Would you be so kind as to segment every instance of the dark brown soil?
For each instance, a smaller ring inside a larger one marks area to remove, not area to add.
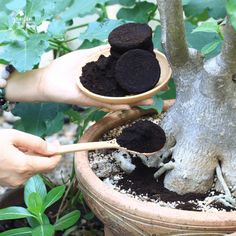
[[[126,52],[127,51],[132,49],[136,49],[153,50],[152,37],[152,30],[147,24],[133,23],[128,23],[118,27],[111,32],[108,38],[108,40],[111,46],[113,51],[117,51],[116,52],[121,54]]]
[[[139,49],[133,49],[135,50],[130,50],[121,56],[118,60],[116,64],[115,71],[115,76],[117,81],[122,88],[127,91],[131,94],[138,94],[149,90],[155,87],[155,86],[159,80],[160,76],[160,67],[159,63],[153,54],[147,51]]]
[[[85,87],[92,92],[96,93],[97,94],[108,96],[119,97],[127,95],[128,93],[121,88],[117,82],[115,78],[115,71],[116,59],[110,56],[108,57],[101,55],[97,61],[88,63],[83,67],[82,71],[82,75],[80,78],[80,80],[84,87]]]
[[[142,153],[151,153],[160,150],[164,145],[166,141],[166,138],[165,133],[161,127],[154,123],[150,121],[146,120],[140,120],[128,127],[123,129],[121,134],[117,138],[117,143],[122,147],[124,147],[130,150],[136,151]]]
[[[118,181],[117,185],[121,187],[121,189],[130,190],[131,188],[131,192],[135,192],[135,195],[145,195],[147,194],[150,199],[156,200],[160,200],[166,202],[179,202],[175,208],[177,209],[188,210],[201,211],[197,207],[197,199],[203,201],[210,193],[202,194],[191,193],[183,195],[178,195],[177,193],[167,190],[164,186],[163,182],[164,176],[159,179],[158,184],[155,180],[153,176],[156,171],[156,168],[149,168],[143,164],[139,158],[132,158],[132,162],[136,165],[136,169],[132,173],[128,175],[128,174],[123,175],[123,178]],[[235,210],[232,208],[223,206],[222,204],[213,204],[219,210],[225,209],[226,211]],[[188,201],[192,200],[192,202]]]

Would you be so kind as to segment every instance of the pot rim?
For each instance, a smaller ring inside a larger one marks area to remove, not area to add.
[[[195,226],[202,226],[207,228],[216,227],[216,224],[218,229],[227,227],[228,228],[235,228],[236,224],[236,211],[228,212],[199,212],[168,208],[159,206],[152,202],[143,202],[134,198],[130,197],[115,190],[110,187],[97,177],[90,167],[88,159],[88,151],[81,151],[76,153],[75,158],[75,169],[77,178],[82,191],[91,196],[97,203],[101,201],[106,205],[116,211],[121,211],[130,216],[134,215],[140,218],[144,221],[148,221],[168,222],[172,224],[181,224]],[[123,112],[119,111],[111,113],[106,116],[87,130],[80,140],[80,142],[95,141],[101,134],[106,132],[110,129],[119,126],[118,123],[124,120],[132,120],[132,116],[136,113],[140,116],[140,110],[132,109],[132,110]],[[165,109],[169,108],[173,104],[173,100],[165,101]],[[142,115],[154,112],[150,110],[145,112]]]

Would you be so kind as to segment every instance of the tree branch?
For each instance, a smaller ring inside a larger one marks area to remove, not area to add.
[[[229,18],[224,28],[224,41],[222,46],[221,57],[222,60],[224,64],[227,68],[228,69],[232,70],[235,74],[236,68],[236,31],[232,26],[229,20]]]
[[[189,58],[189,54],[187,44],[185,37],[185,33],[183,17],[183,11],[182,4],[181,0],[157,0],[161,20],[162,36],[162,43],[166,52],[168,58],[173,66],[181,67],[187,62]]]

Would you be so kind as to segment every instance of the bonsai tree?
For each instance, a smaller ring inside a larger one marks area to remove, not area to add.
[[[235,141],[236,131],[236,36],[235,13],[231,11],[236,4],[236,1],[228,1],[227,9],[228,15],[226,20],[220,26],[216,24],[217,28],[222,26],[224,37],[220,54],[208,60],[204,60],[204,58],[196,49],[188,48],[185,33],[183,14],[183,9],[181,0],[157,0],[161,23],[161,31],[162,38],[161,42],[173,71],[173,76],[177,92],[176,101],[167,114],[162,122],[162,126],[166,133],[167,141],[163,151],[156,156],[157,159],[161,157],[163,158],[172,155],[172,160],[168,163],[159,165],[160,169],[155,174],[156,179],[167,170],[164,181],[165,188],[183,195],[190,192],[203,193],[209,190],[212,186],[216,171],[217,178],[216,187],[224,189],[225,194],[214,198],[228,205],[235,205],[235,201],[231,196],[231,192],[235,191],[236,181],[236,145]]]

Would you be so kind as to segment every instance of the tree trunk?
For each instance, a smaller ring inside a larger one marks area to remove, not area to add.
[[[175,103],[168,112],[161,125],[167,134],[167,142],[163,151],[173,150],[172,157],[174,168],[167,171],[164,182],[165,187],[180,194],[184,194],[190,192],[203,193],[209,190],[212,186],[213,181],[218,163],[220,164],[225,181],[231,187],[236,186],[236,80],[236,50],[236,33],[228,21],[225,27],[225,39],[222,48],[221,54],[214,58],[204,62],[203,58],[195,49],[188,49],[184,34],[183,14],[181,0],[157,0],[161,18],[162,28],[162,42],[173,71],[173,77],[176,85],[177,95]],[[160,159],[160,154],[155,157]]]

